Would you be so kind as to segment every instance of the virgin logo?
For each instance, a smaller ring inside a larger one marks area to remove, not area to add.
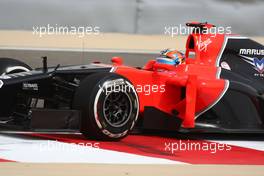
[[[196,43],[197,47],[198,45],[198,50],[201,51],[207,51],[207,49],[208,45],[212,43],[212,40],[209,38],[203,41],[201,38],[201,36],[200,36]]]

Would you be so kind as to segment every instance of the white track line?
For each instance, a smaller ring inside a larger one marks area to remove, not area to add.
[[[186,164],[186,163],[151,157],[149,157],[132,154],[107,150],[83,146],[55,141],[43,140],[25,139],[0,135],[0,158],[10,160],[21,162],[46,163],[54,162],[55,163],[93,163],[116,164]]]
[[[249,141],[235,140],[231,141],[233,140],[211,140],[209,141],[214,142],[226,144],[240,147],[252,149],[262,151],[264,151],[264,141]]]

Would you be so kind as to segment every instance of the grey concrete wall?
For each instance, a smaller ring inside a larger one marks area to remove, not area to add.
[[[137,5],[135,0],[0,0],[0,29],[21,29],[32,30],[32,26],[38,26],[50,24],[55,26],[55,24],[65,26],[98,26],[105,32],[124,32],[133,33],[135,29],[136,13],[136,5]]]
[[[138,33],[162,33],[165,26],[171,26],[179,24],[184,24],[188,21],[207,21],[216,25],[227,26],[232,26],[232,32],[239,33],[247,35],[264,35],[264,22],[262,17],[264,16],[264,0],[247,0],[243,1],[233,0],[161,0],[143,0],[140,6],[140,13],[138,23]]]
[[[188,21],[207,21],[224,26],[231,26],[233,32],[248,35],[264,35],[264,24],[263,20],[264,12],[264,0],[173,0],[0,0],[0,29],[15,29],[32,30],[32,26],[38,26],[50,24],[54,25],[56,24],[66,26],[82,26],[86,25],[95,26],[99,26],[101,32],[114,32],[129,33],[152,34],[162,34],[164,31],[164,26],[173,26],[183,24]]]

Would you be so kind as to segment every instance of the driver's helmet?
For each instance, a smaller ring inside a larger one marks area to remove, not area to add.
[[[174,49],[165,49],[160,52],[160,56],[156,58],[156,60],[157,62],[162,64],[177,65],[184,63],[185,63],[185,55],[179,51]]]

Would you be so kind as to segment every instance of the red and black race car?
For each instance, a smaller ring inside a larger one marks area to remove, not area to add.
[[[112,58],[112,65],[97,63],[86,65],[60,67],[60,65],[55,67],[47,68],[46,58],[43,59],[43,68],[32,70],[28,65],[16,60],[4,58],[0,58],[0,128],[2,132],[9,131],[18,132],[22,131],[35,132],[80,132],[90,138],[105,140],[117,140],[126,136],[139,121],[138,126],[143,129],[154,129],[189,132],[264,132],[264,46],[247,38],[231,34],[205,34],[201,31],[214,26],[206,23],[190,23],[186,25],[194,27],[193,33],[189,35],[186,45],[186,62],[176,66],[160,63],[155,60],[148,61],[144,67],[140,68],[123,65],[122,59],[117,57]]]

